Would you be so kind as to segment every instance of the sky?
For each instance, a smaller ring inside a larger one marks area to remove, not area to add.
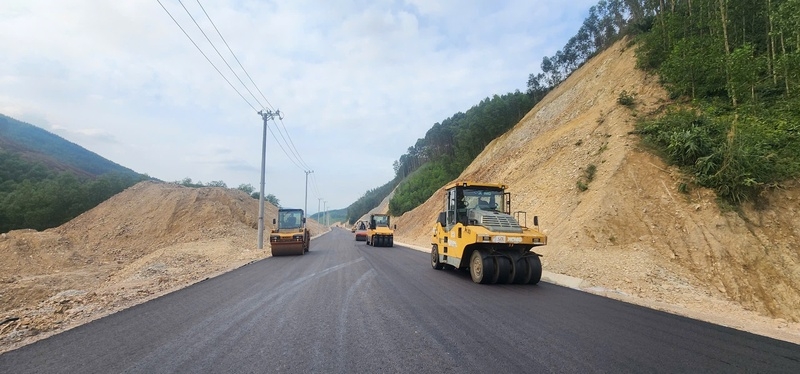
[[[275,195],[283,206],[304,208],[308,175],[307,211],[345,208],[368,191],[394,178],[393,163],[434,124],[469,109],[487,97],[526,90],[528,75],[540,72],[542,57],[553,55],[575,34],[596,0],[298,0],[2,0],[0,14],[0,113],[49,131],[121,165],[164,181],[223,182],[233,189],[244,183],[260,189],[263,123],[259,110],[280,110],[283,119],[270,121],[266,148],[265,191]]]

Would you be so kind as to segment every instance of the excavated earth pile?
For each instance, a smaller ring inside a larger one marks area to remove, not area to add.
[[[150,299],[270,255],[269,243],[265,241],[265,250],[257,250],[258,201],[242,191],[223,188],[189,188],[173,184],[150,182],[141,182],[59,227],[41,232],[30,230],[15,230],[0,236],[0,352],[6,351]],[[265,230],[269,230],[278,208],[265,204]],[[308,225],[313,236],[322,233],[326,228],[310,219]]]
[[[512,211],[526,211],[531,226],[534,214],[539,216],[541,228],[549,235],[547,246],[539,248],[545,270],[583,279],[581,289],[800,343],[800,207],[800,187],[788,182],[783,189],[766,192],[758,206],[748,204],[738,212],[721,210],[713,191],[692,186],[687,194],[678,188],[688,178],[642,148],[639,137],[633,133],[637,117],[660,114],[668,100],[656,79],[635,68],[634,47],[625,39],[586,63],[544,98],[510,131],[492,142],[460,176],[462,180],[506,183],[512,195]],[[395,220],[398,226],[396,240],[430,248],[431,227],[443,205],[443,190],[437,191],[425,204]],[[634,107],[619,105],[618,98],[624,93],[635,98]],[[595,170],[591,179],[587,177],[589,169]]]

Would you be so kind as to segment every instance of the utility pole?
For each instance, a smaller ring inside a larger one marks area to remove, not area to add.
[[[282,115],[279,110],[273,113],[271,110],[259,111],[258,114],[262,117],[263,121],[262,152],[260,186],[259,207],[258,230],[258,236],[257,249],[263,249],[264,214],[265,192],[265,172],[266,150],[266,142],[268,121],[276,116],[280,119],[283,119]]]
[[[305,198],[304,213],[307,217],[308,213],[307,203],[308,191],[308,175],[311,173],[313,173],[313,170],[308,170],[310,171],[304,171],[306,175],[305,184]],[[304,222],[304,226],[305,228],[305,224]]]
[[[327,214],[328,216],[327,207],[327,201],[323,201],[324,210],[323,219],[324,224],[327,226]]]
[[[323,199],[322,198],[318,198],[318,209],[317,214],[318,216],[317,221],[320,223],[322,223],[322,216],[320,208],[321,207],[321,203]]]

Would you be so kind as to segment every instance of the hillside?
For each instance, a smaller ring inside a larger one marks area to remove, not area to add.
[[[635,69],[635,55],[628,41],[621,41],[585,64],[535,106],[511,131],[492,141],[458,179],[501,182],[510,186],[513,210],[527,210],[530,224],[535,213],[550,242],[541,251],[545,270],[584,279],[582,289],[796,341],[800,340],[800,325],[787,321],[800,321],[800,247],[800,214],[795,203],[800,197],[800,188],[793,186],[766,194],[762,204],[744,206],[741,213],[720,210],[712,191],[696,188],[686,195],[677,188],[686,181],[678,170],[666,166],[659,158],[641,148],[638,136],[632,134],[637,117],[658,113],[668,98],[655,78]],[[430,248],[430,225],[440,212],[444,195],[440,189],[423,205],[395,220],[398,226],[397,240]],[[576,187],[590,165],[596,165],[596,173],[585,192]],[[635,95],[635,110],[616,103],[623,91]]]
[[[132,170],[117,164],[45,130],[0,114],[0,150],[10,151],[21,155],[26,159],[44,164],[54,171],[69,171],[81,176],[94,177],[109,173],[117,173],[129,176],[137,176],[138,174]]]
[[[167,183],[142,182],[116,195],[92,209],[59,227],[39,232],[32,230],[16,230],[0,235],[0,285],[0,352],[147,300],[269,255],[269,240],[265,240],[265,250],[257,250],[258,201],[240,190],[221,188],[189,188]],[[265,222],[268,231],[278,209],[266,203]],[[327,229],[310,219],[308,225],[312,235],[318,235]]]

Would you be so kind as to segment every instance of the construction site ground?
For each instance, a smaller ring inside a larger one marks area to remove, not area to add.
[[[548,236],[548,245],[535,249],[543,256],[544,280],[630,302],[800,344],[800,191],[791,181],[765,193],[757,205],[750,203],[737,210],[721,209],[713,191],[693,186],[686,176],[643,148],[633,130],[637,118],[658,114],[669,101],[655,78],[635,69],[634,47],[625,39],[586,63],[553,91],[506,134],[492,142],[464,172],[460,179],[507,184],[512,195],[512,210],[526,211],[529,226],[534,214],[539,216],[540,227]],[[222,188],[189,188],[167,183],[141,182],[64,225],[47,231],[19,230],[0,234],[0,352],[10,350],[271,255],[267,241],[264,250],[257,250],[258,201],[241,191]],[[444,202],[441,189],[420,207],[394,219],[396,244],[407,243],[427,253],[433,223]],[[585,191],[576,186],[592,164],[597,170]],[[636,99],[634,107],[622,106],[616,101],[623,91]],[[265,224],[269,229],[278,209],[267,204]],[[312,237],[328,229],[309,220]],[[686,182],[690,187],[686,194],[678,189]]]

